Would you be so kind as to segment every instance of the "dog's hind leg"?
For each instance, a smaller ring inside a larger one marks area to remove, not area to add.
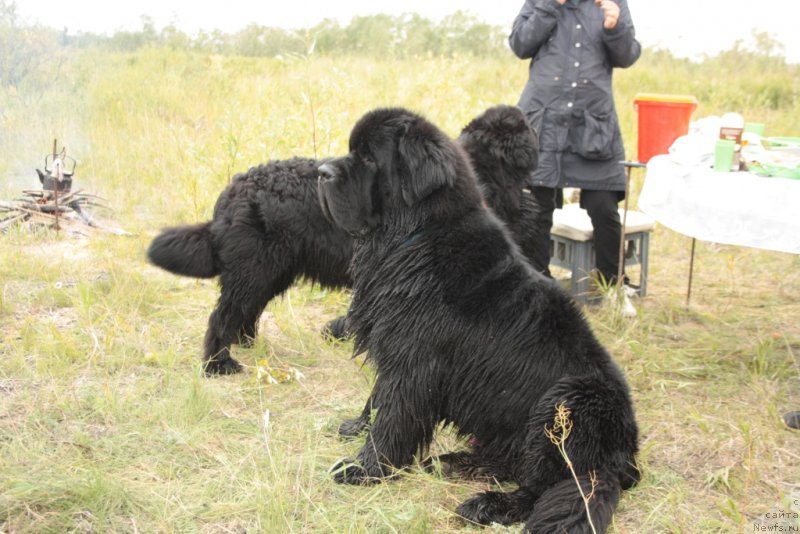
[[[243,319],[240,308],[235,301],[232,293],[224,283],[216,308],[212,312],[208,321],[208,327],[205,335],[203,365],[204,371],[207,375],[228,374],[233,374],[242,370],[241,364],[230,356],[230,346],[238,340],[238,335]]]
[[[235,271],[235,276],[225,273],[220,277],[221,293],[216,307],[210,316],[204,344],[204,369],[207,375],[222,374],[231,374],[241,371],[241,366],[230,354],[230,346],[239,341],[242,332],[251,332],[255,336],[256,324],[265,306],[271,299],[285,291],[293,281],[294,277],[286,274],[272,279],[265,273],[254,268]]]
[[[519,485],[540,495],[528,520],[527,527],[531,532],[604,532],[610,522],[622,489],[633,484],[632,477],[639,478],[634,462],[637,449],[637,429],[628,391],[625,385],[611,377],[567,377],[554,384],[539,401],[531,413],[524,449],[524,454],[517,471]],[[586,503],[590,509],[587,517]]]
[[[531,411],[521,457],[514,467],[514,478],[520,486],[519,490],[509,493],[486,492],[475,496],[460,505],[457,511],[461,516],[476,523],[502,522],[526,520],[530,532],[555,532],[588,533],[594,527],[597,532],[605,532],[619,498],[621,487],[632,483],[624,480],[633,470],[637,431],[628,393],[624,385],[605,379],[590,377],[567,377],[556,382],[543,396]],[[587,516],[583,497],[562,453],[566,455],[589,504],[591,521]],[[560,449],[557,444],[561,436],[565,438]],[[559,414],[558,406],[566,408]]]

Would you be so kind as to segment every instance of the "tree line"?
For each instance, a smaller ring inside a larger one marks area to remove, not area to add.
[[[145,48],[160,48],[205,54],[273,58],[319,55],[342,56],[360,56],[383,59],[399,59],[459,56],[512,59],[507,43],[507,29],[482,22],[471,14],[457,11],[437,22],[416,14],[356,16],[343,25],[330,18],[308,28],[288,29],[252,24],[237,32],[227,33],[217,30],[188,35],[173,24],[158,28],[150,16],[141,16],[141,29],[134,31],[118,31],[110,35],[81,32],[73,35],[68,28],[58,29],[20,23],[14,0],[0,0],[0,88],[17,87],[28,81],[31,85],[48,84],[73,52],[90,49],[113,52],[132,53]],[[775,109],[788,105],[795,106],[799,95],[796,84],[799,66],[785,64],[782,45],[766,33],[755,33],[751,45],[739,40],[731,49],[704,61],[702,65],[675,57],[667,51],[651,50],[637,68],[657,72],[659,77],[689,81],[699,79],[722,85],[724,80],[738,79],[746,85],[758,85],[743,97],[762,99],[762,105]],[[711,91],[736,91],[736,88],[710,87]]]
[[[305,55],[313,53],[323,55],[359,55],[388,58],[408,58],[432,56],[463,55],[483,57],[508,53],[506,30],[498,26],[483,23],[473,16],[459,10],[436,23],[417,14],[356,16],[345,26],[329,18],[309,28],[288,29],[252,24],[237,32],[227,33],[217,30],[189,36],[172,24],[158,30],[150,17],[142,16],[142,30],[133,32],[120,31],[109,37],[86,34],[65,37],[65,42],[77,46],[97,45],[120,51],[132,51],[145,46],[165,46],[178,49],[187,49],[216,54],[256,57],[277,57],[291,55]]]
[[[227,33],[217,30],[200,32],[191,36],[171,24],[159,29],[150,16],[141,16],[142,29],[135,31],[118,31],[110,35],[86,32],[70,33],[68,28],[58,29],[20,23],[15,1],[0,0],[0,85],[14,86],[67,50],[97,48],[120,52],[133,52],[146,47],[162,47],[203,53],[252,57],[276,57],[318,55],[355,55],[397,59],[462,55],[478,57],[500,56],[508,53],[505,28],[481,22],[471,14],[459,10],[437,22],[416,14],[356,16],[343,26],[334,20],[327,19],[310,28],[288,29],[252,24],[237,32]]]

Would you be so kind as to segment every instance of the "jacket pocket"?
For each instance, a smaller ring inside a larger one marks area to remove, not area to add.
[[[567,123],[564,117],[553,111],[546,108],[540,108],[527,114],[528,123],[537,135],[539,143],[539,152],[560,152],[565,149],[567,141]]]
[[[571,143],[572,150],[584,158],[594,160],[608,160],[614,156],[618,125],[615,113],[595,114],[584,110],[581,123],[573,129]]]

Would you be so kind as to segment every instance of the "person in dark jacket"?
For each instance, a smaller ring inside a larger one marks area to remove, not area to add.
[[[553,211],[563,203],[562,187],[581,188],[580,204],[588,213],[593,224],[597,271],[607,283],[616,283],[619,264],[619,248],[621,224],[616,204],[625,197],[624,149],[612,92],[612,72],[614,68],[625,68],[634,64],[641,53],[626,0],[526,0],[514,23],[509,39],[510,48],[520,59],[530,59],[529,78],[518,104],[539,136],[540,164],[531,177],[532,192],[541,207],[534,222],[543,238],[534,252],[534,267],[549,276],[550,239]]]

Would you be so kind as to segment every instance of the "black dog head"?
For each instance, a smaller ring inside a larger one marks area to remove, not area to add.
[[[480,197],[472,171],[460,147],[436,127],[419,115],[401,108],[381,108],[368,113],[359,120],[351,132],[348,155],[327,162],[319,167],[319,195],[322,208],[327,217],[350,233],[363,234],[384,221],[387,215],[401,213],[421,202],[430,200],[436,192],[456,188],[465,191],[473,190],[471,197],[478,203]]]
[[[523,187],[530,185],[529,178],[538,165],[538,138],[527,122],[523,113],[518,107],[501,105],[490,108],[470,122],[461,132],[458,141],[471,158],[473,166],[480,177],[487,203],[506,221],[512,220],[519,209]]]

